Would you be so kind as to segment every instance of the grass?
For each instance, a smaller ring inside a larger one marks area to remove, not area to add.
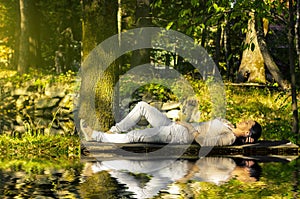
[[[291,97],[289,93],[284,91],[276,90],[271,90],[267,88],[260,88],[252,87],[254,88],[227,87],[227,118],[234,123],[244,120],[249,118],[258,121],[262,125],[263,129],[262,139],[269,140],[280,140],[287,139],[295,143],[297,142],[297,134],[292,134],[292,120]]]
[[[25,157],[29,158],[34,157],[49,159],[54,159],[58,157],[65,157],[70,159],[75,158],[75,159],[80,158],[80,141],[79,137],[75,136],[49,135],[40,135],[36,136],[26,135],[20,138],[17,138],[6,135],[0,135],[0,158],[6,158],[21,159]]]

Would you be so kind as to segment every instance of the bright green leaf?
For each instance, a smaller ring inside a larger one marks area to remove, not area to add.
[[[166,27],[167,30],[169,30],[172,26],[174,24],[173,20],[171,23],[170,21]]]

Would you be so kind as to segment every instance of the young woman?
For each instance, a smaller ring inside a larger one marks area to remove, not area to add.
[[[194,140],[202,146],[216,146],[231,145],[236,142],[243,143],[252,143],[257,141],[261,134],[262,129],[260,124],[252,120],[245,121],[237,124],[236,128],[226,120],[222,119],[216,119],[205,122],[195,123],[190,123],[179,121],[175,122],[171,120],[164,114],[154,107],[142,101],[136,105],[124,119],[117,123],[107,132],[96,131],[89,127],[84,120],[81,119],[80,126],[86,140],[91,141],[115,143],[135,143],[139,142],[154,143],[165,143],[188,144],[193,142]],[[151,128],[141,129],[132,129],[140,120],[144,116],[151,126]]]

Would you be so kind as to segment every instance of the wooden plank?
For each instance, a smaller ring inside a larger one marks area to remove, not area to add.
[[[86,155],[81,156],[81,162],[96,162],[101,161],[122,160],[138,160],[142,161],[157,160],[167,160],[166,157],[154,157],[148,156],[150,157],[144,156],[132,156],[128,157],[113,155],[110,156],[106,154],[98,154],[96,155],[92,155],[84,156]],[[234,155],[230,155],[214,156],[208,155],[208,157],[216,157],[235,158],[239,158],[244,159],[255,160],[263,163],[274,162],[278,162],[287,163],[292,161],[298,158],[300,156],[284,156],[278,155],[258,156],[254,156]],[[191,158],[187,157],[184,157],[184,156],[178,159],[192,160],[196,160],[200,158],[198,157]],[[168,157],[168,159],[172,160],[176,160],[179,158],[173,157]]]
[[[82,154],[87,157],[92,155],[94,158],[115,159],[119,158],[136,159],[152,159],[150,158],[160,159],[158,158],[164,159],[167,157],[174,158],[178,157],[188,159],[197,159],[200,149],[209,151],[210,152],[206,155],[213,156],[240,155],[247,156],[268,156],[272,155],[287,156],[299,156],[299,146],[288,141],[261,141],[257,143],[253,144],[249,144],[234,146],[229,146],[201,147],[196,143],[189,145],[164,144],[144,143],[117,144],[111,143],[106,143],[88,142],[82,141]]]

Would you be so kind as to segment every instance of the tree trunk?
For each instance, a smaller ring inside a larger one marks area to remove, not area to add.
[[[264,39],[264,32],[262,27],[261,26],[257,26],[257,34],[258,44],[260,49],[266,66],[275,80],[279,85],[281,88],[285,90],[289,88],[290,87],[287,81],[283,79],[282,75],[277,65],[273,59],[269,51],[268,50],[267,45]],[[259,20],[258,18],[257,21]]]
[[[85,85],[85,88],[81,87],[80,95],[87,93],[95,93],[95,104],[88,104],[91,103],[87,100],[81,101],[78,116],[87,120],[87,122],[92,128],[107,131],[114,122],[113,112],[114,86],[117,79],[118,71],[118,63],[113,63],[101,74],[99,74],[100,78],[96,85]],[[117,21],[118,1],[116,0],[111,1],[103,0],[86,0],[82,1],[83,15],[83,21],[82,28],[83,32],[82,45],[82,51],[83,59],[85,59],[90,52],[100,43],[111,36],[117,34]],[[96,108],[96,117],[90,114],[92,108]],[[102,68],[106,66],[98,66]]]
[[[233,71],[232,56],[230,59],[231,52],[232,54],[231,50],[230,41],[230,37],[228,36],[230,31],[230,25],[229,25],[227,17],[226,18],[226,24],[224,30],[223,43],[224,41],[224,49],[226,64],[227,73],[226,74],[229,81],[233,81]]]
[[[298,133],[299,129],[299,124],[297,102],[296,84],[295,73],[295,64],[294,57],[295,59],[294,52],[294,27],[295,29],[294,20],[294,5],[292,0],[289,0],[289,27],[288,31],[289,49],[289,59],[290,65],[291,83],[292,103],[293,120],[292,129],[293,133]]]
[[[136,12],[135,16],[136,20],[136,26],[137,28],[144,27],[148,27],[152,25],[151,14],[150,15],[151,10],[150,6],[151,0],[137,0],[136,3]],[[131,62],[131,68],[132,68],[139,65],[145,64],[150,62],[150,49],[141,49],[139,50],[133,51]]]
[[[214,60],[217,67],[218,69],[220,65],[219,64],[220,60],[221,48],[221,43],[222,29],[221,25],[218,25],[218,28],[216,33],[215,48],[215,53]]]
[[[300,68],[300,46],[299,42],[300,36],[300,0],[297,0],[297,7],[296,11],[297,10],[295,30],[296,31],[295,35],[296,35],[295,41],[296,39],[296,50],[298,58],[298,68]],[[298,121],[297,128],[295,128],[295,130],[298,129],[298,130],[299,131],[294,133],[298,133],[297,140],[298,143],[300,138],[299,123],[299,114],[297,109],[299,108],[296,105],[297,115],[295,117],[295,121]],[[297,98],[295,99],[296,103],[297,103]]]
[[[248,33],[247,31],[246,36],[245,43],[250,46],[243,51],[243,52],[241,64],[239,68],[237,80],[239,82],[246,82],[244,81],[252,82],[265,83],[266,81],[265,74],[264,61],[263,56],[261,52],[260,46],[258,44],[257,35],[255,27],[255,19],[254,14],[252,11],[250,14],[250,18],[248,22]]]
[[[29,56],[30,58],[29,63],[29,67],[36,68],[40,67],[41,62],[42,58],[41,59],[40,42],[40,13],[35,0],[29,0],[28,15],[28,21],[29,21],[28,25],[29,29],[28,28],[29,38]]]
[[[27,0],[21,0],[19,1],[20,13],[20,32],[19,49],[18,62],[17,71],[21,74],[23,74],[27,72],[29,68],[29,47],[28,28],[28,4]]]

